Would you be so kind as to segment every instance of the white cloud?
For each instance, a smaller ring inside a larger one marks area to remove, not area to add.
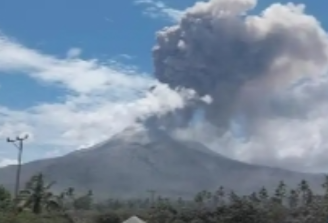
[[[5,158],[0,158],[0,167],[2,167],[10,165],[17,164],[17,160]]]
[[[50,144],[60,146],[69,146],[76,147],[86,144],[92,144],[108,138],[113,134],[134,123],[137,118],[144,117],[151,114],[162,113],[183,106],[184,102],[180,95],[170,90],[163,85],[161,90],[153,93],[147,93],[143,98],[127,101],[114,101],[109,100],[106,94],[102,95],[90,95],[92,96],[81,95],[67,98],[67,101],[61,104],[46,104],[31,108],[25,111],[17,112],[14,113],[7,109],[0,108],[0,111],[8,115],[8,118],[3,118],[0,122],[7,131],[14,129],[18,129],[21,131],[33,132],[35,144]],[[24,122],[24,124],[18,125],[20,122]]]
[[[35,50],[25,47],[4,36],[0,36],[0,71],[7,72],[1,75],[16,75],[20,74],[27,75],[38,80],[58,85],[69,90],[67,95],[61,102],[53,103],[47,103],[27,108],[23,110],[13,110],[0,104],[0,138],[4,139],[9,136],[14,136],[23,132],[29,132],[32,137],[27,141],[29,148],[40,147],[58,149],[58,148],[77,149],[86,145],[91,145],[105,139],[131,125],[138,119],[153,114],[160,114],[184,106],[186,99],[193,95],[179,93],[171,90],[166,86],[160,84],[150,76],[139,72],[135,67],[122,65],[115,61],[105,63],[95,60],[83,60],[79,58],[68,58],[60,59],[54,56],[44,54]],[[9,145],[0,142],[1,147],[6,149]],[[153,85],[157,85],[154,91],[147,91]],[[54,153],[51,151],[45,151],[47,156]]]
[[[170,21],[175,22],[179,21],[182,16],[184,12],[183,10],[180,10],[168,7],[166,4],[161,1],[151,0],[136,0],[135,3],[141,5],[145,5],[146,7],[144,11],[142,12],[146,15],[152,18],[164,18],[169,20]]]
[[[121,88],[137,89],[145,87],[150,83],[146,78],[139,75],[133,75],[137,73],[133,67],[125,66],[121,66],[114,61],[110,61],[106,63],[102,63],[96,59],[90,60],[84,60],[77,58],[58,59],[58,58],[48,55],[43,54],[37,51],[25,47],[4,36],[0,36],[0,70],[10,72],[21,72],[26,73],[32,77],[47,82],[56,83],[78,93],[87,93],[106,90],[110,86]]]

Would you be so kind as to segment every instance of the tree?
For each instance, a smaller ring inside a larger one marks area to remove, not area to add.
[[[39,173],[38,175],[32,176],[30,180],[28,181],[24,190],[20,191],[18,198],[19,204],[18,202],[18,207],[19,209],[23,209],[27,208],[31,209],[34,214],[41,214],[44,209],[49,210],[54,208],[59,209],[59,205],[57,201],[58,200],[56,196],[55,196],[50,192],[50,188],[53,186],[54,182],[47,184],[45,182],[44,177],[42,173]]]
[[[75,200],[74,198],[73,204],[74,208],[78,210],[90,210],[92,208],[93,200],[93,193],[90,189],[86,194],[76,198]]]
[[[11,204],[11,194],[4,186],[0,185],[0,211],[6,210],[9,209],[9,208]]]
[[[283,201],[286,195],[286,186],[284,182],[282,181],[281,181],[275,191],[274,198],[273,196],[274,202],[276,202],[280,204],[282,204]]]

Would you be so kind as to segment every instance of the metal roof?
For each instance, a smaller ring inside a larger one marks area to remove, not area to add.
[[[123,222],[121,223],[146,223],[146,222],[136,216],[133,216],[129,218]]]

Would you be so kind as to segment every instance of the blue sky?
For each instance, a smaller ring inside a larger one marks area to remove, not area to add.
[[[134,109],[136,105],[147,103],[135,100],[141,93],[156,81],[151,78],[152,66],[151,49],[155,41],[155,32],[166,26],[174,24],[176,19],[185,8],[193,5],[197,1],[191,0],[167,0],[162,2],[123,0],[116,1],[100,0],[66,0],[46,1],[42,0],[28,1],[10,0],[2,3],[0,9],[0,50],[8,53],[0,59],[0,104],[1,108],[0,125],[0,135],[2,141],[8,136],[13,136],[22,132],[32,132],[32,138],[26,146],[25,161],[47,157],[65,153],[73,148],[90,145],[106,138],[114,132],[124,128],[126,124],[110,127],[112,121],[120,117],[132,121],[122,114],[127,112],[125,108]],[[328,7],[328,1],[299,0],[293,2],[306,4],[308,13],[313,15],[321,22],[323,27],[328,31],[328,17],[325,12]],[[11,163],[16,153],[10,144],[2,143],[0,151],[0,163]],[[260,0],[254,13],[257,13],[275,1]],[[159,104],[140,109],[139,113],[161,110],[163,105]],[[107,110],[113,110],[114,117],[107,117]],[[76,129],[88,129],[83,134]],[[113,104],[119,100],[120,104]],[[289,1],[279,1],[284,3]]]
[[[140,73],[150,74],[152,69],[151,48],[154,42],[155,31],[170,23],[170,18],[153,19],[143,13],[149,4],[137,4],[133,1],[127,0],[112,2],[101,0],[96,2],[91,0],[81,1],[67,1],[61,0],[47,3],[41,0],[37,0],[32,3],[13,0],[2,4],[0,11],[0,30],[3,35],[27,48],[59,58],[66,58],[69,52],[81,52],[80,58],[85,60],[96,59],[104,63],[109,61],[121,63],[124,67],[132,66]],[[41,80],[19,72],[11,72],[1,71],[0,80],[1,85],[0,104],[10,109],[21,111],[45,103],[51,103],[62,102],[70,90],[64,86]],[[32,144],[25,156],[27,160],[41,157],[51,150],[44,145],[40,148]],[[6,145],[3,153],[11,159],[14,155],[11,147]],[[23,128],[17,127],[17,134]]]

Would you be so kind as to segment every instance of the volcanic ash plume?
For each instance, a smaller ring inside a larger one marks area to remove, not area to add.
[[[297,78],[321,74],[326,68],[328,57],[328,48],[327,35],[314,17],[304,14],[304,6],[291,4],[284,5],[274,4],[267,8],[259,15],[246,14],[257,5],[255,0],[212,0],[208,2],[201,2],[186,10],[185,14],[177,25],[165,28],[157,33],[157,42],[153,50],[153,55],[155,70],[155,76],[162,82],[169,84],[172,88],[183,87],[194,89],[199,95],[209,95],[213,100],[211,104],[204,106],[206,119],[222,130],[226,130],[229,121],[234,114],[242,112],[255,120],[263,110],[265,97],[275,90],[285,87]]]

